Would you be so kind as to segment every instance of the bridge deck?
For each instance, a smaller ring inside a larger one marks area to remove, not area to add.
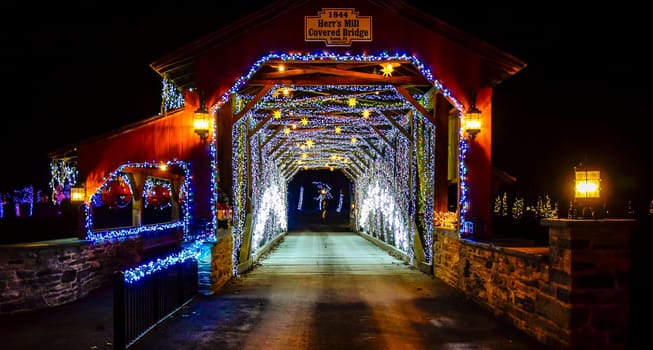
[[[186,349],[285,349],[502,349],[547,349],[509,325],[501,322],[463,298],[456,290],[390,255],[361,236],[348,232],[303,232],[289,232],[280,244],[245,274],[228,282],[220,292],[211,296],[200,295],[179,312],[146,335],[129,349],[179,350]],[[49,309],[0,317],[0,332],[3,349],[111,349],[113,336],[112,292],[109,288],[92,292],[89,296],[74,302]]]
[[[249,272],[227,284],[218,295],[198,297],[179,317],[174,317],[133,346],[138,349],[412,349],[540,349],[545,348],[511,327],[499,321],[463,299],[454,289],[397,259],[359,235],[348,232],[290,232],[276,248]]]

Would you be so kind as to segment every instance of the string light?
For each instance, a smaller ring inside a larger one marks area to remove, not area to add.
[[[304,187],[302,186],[301,185],[300,189],[298,201],[298,205],[297,210],[302,210],[303,204]]]
[[[386,241],[390,241],[399,249],[410,255],[412,250],[413,224],[416,213],[408,210],[417,204],[429,208],[428,203],[413,197],[418,181],[412,181],[412,186],[408,186],[407,179],[416,179],[416,167],[395,166],[399,164],[417,164],[416,156],[405,137],[399,135],[395,129],[387,133],[387,137],[399,140],[396,150],[384,146],[382,152],[386,156],[373,159],[364,156],[366,164],[362,166],[359,161],[352,169],[340,169],[346,174],[351,176],[357,197],[355,216],[358,224],[369,232],[380,231]],[[236,267],[244,230],[247,180],[246,163],[255,168],[261,167],[268,170],[257,169],[252,175],[252,199],[259,208],[264,195],[258,188],[275,182],[284,185],[275,188],[284,189],[287,174],[282,174],[273,160],[258,155],[270,152],[271,142],[264,145],[260,151],[247,154],[247,130],[255,129],[257,116],[252,110],[236,123],[233,130],[234,218],[234,248],[233,257]],[[348,97],[354,87],[349,86],[288,86],[275,88],[272,98],[280,98],[285,105],[278,105],[276,109],[285,106],[308,118],[323,116],[315,119],[329,120],[323,117],[334,111],[342,113],[358,113],[364,117],[359,120],[366,125],[374,121],[366,107],[362,109]],[[440,94],[448,100],[458,112],[458,117],[463,118],[463,106],[431,73],[416,57],[403,54],[356,55],[321,52],[316,54],[288,53],[273,53],[258,60],[211,108],[212,112],[220,108],[236,94],[260,68],[270,60],[291,61],[308,61],[327,60],[349,62],[383,62],[397,60],[408,61],[415,66]],[[459,196],[460,220],[459,231],[469,209],[466,160],[467,146],[463,136],[459,134],[459,155],[460,191]],[[329,98],[347,100],[347,106],[332,106],[320,101],[311,102],[291,98],[292,94],[284,95],[284,92],[307,90],[317,91],[335,88],[346,90],[340,97],[336,94]],[[376,106],[379,112],[406,109],[406,100],[395,104],[391,102]],[[355,88],[371,93],[365,97],[370,100],[388,98],[378,93],[378,86],[361,86]],[[258,149],[256,145],[268,135],[261,129],[259,137],[251,137],[251,149]],[[431,175],[433,161],[426,160],[423,171]],[[298,126],[294,123],[284,125],[284,134],[288,134]],[[263,106],[274,108],[274,101],[262,99],[259,103]],[[407,128],[407,117],[396,121],[408,131],[416,128]],[[238,96],[237,101],[251,101],[254,96]],[[393,66],[386,63],[383,67],[389,77]],[[357,144],[358,136],[347,135],[352,144]],[[425,220],[432,221],[434,213],[426,211]],[[426,239],[432,242],[431,231],[427,224]],[[320,127],[336,128],[323,121]],[[414,110],[415,120],[421,119],[421,114]],[[384,118],[381,113],[376,113],[373,118]],[[416,100],[423,101],[425,96],[415,96]],[[354,132],[358,122],[352,121]],[[275,231],[283,226],[277,224]],[[313,146],[306,141],[306,147]],[[412,173],[408,173],[407,168],[411,168]],[[309,169],[308,165],[304,165],[304,169]],[[422,181],[430,182],[431,178]],[[258,214],[255,208],[254,217]],[[378,215],[382,212],[389,215]],[[287,202],[283,198],[280,203]],[[245,162],[251,157],[251,162]]]
[[[161,114],[165,114],[167,111],[172,110],[179,108],[184,107],[185,101],[183,95],[173,81],[165,77],[162,81],[162,109]]]
[[[52,192],[52,199],[55,204],[60,204],[61,200],[65,197],[63,194],[64,189],[68,188],[77,184],[79,178],[79,174],[77,166],[76,157],[64,157],[60,158],[53,158],[50,163],[50,171],[51,175],[49,184]]]
[[[196,242],[193,245],[180,251],[179,253],[174,253],[169,255],[164,258],[158,258],[157,260],[146,263],[136,267],[125,270],[123,277],[125,283],[129,284],[133,284],[146,277],[155,273],[169,268],[172,266],[183,263],[190,259],[197,260],[201,253],[201,247],[200,242]]]
[[[192,189],[190,185],[190,172],[188,163],[176,160],[163,163],[169,166],[175,165],[184,171],[185,175],[180,190],[187,199],[183,201],[181,208],[182,210],[182,220],[170,223],[160,223],[135,227],[97,231],[93,229],[93,218],[91,206],[98,206],[102,205],[102,191],[105,186],[113,180],[123,179],[129,188],[133,188],[133,185],[129,182],[129,178],[124,171],[125,167],[151,169],[156,168],[160,168],[161,164],[156,162],[134,163],[129,162],[120,166],[108,176],[104,183],[96,189],[90,199],[90,205],[84,204],[86,239],[95,243],[118,240],[139,235],[143,233],[169,230],[171,229],[182,228],[185,240],[190,241],[198,237],[190,237],[188,228],[192,218],[192,209],[191,205],[193,196]]]

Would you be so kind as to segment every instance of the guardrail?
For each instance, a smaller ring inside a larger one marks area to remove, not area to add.
[[[193,249],[186,249],[177,254],[172,254],[163,259],[159,259],[129,270],[115,272],[113,284],[114,290],[114,349],[125,349],[132,345],[156,326],[175,313],[192,300],[198,294],[198,262],[199,250]]]

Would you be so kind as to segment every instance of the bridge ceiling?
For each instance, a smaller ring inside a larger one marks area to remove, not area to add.
[[[235,121],[245,116],[254,122],[247,136],[262,138],[265,156],[272,157],[288,180],[300,169],[341,169],[350,176],[357,177],[364,174],[372,159],[395,147],[397,133],[410,138],[407,128],[408,119],[415,112],[425,114],[430,120],[430,113],[424,108],[426,95],[433,95],[433,85],[411,61],[392,60],[373,62],[303,61],[273,60],[265,63],[238,92]]]

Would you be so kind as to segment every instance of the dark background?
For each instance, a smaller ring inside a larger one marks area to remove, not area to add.
[[[547,193],[562,204],[568,200],[573,166],[585,160],[601,167],[615,208],[622,209],[628,200],[633,200],[639,213],[647,211],[653,192],[648,175],[651,171],[649,132],[646,121],[650,119],[650,69],[644,47],[648,44],[646,11],[627,2],[603,6],[599,5],[571,7],[551,2],[501,5],[412,1],[417,6],[525,61],[529,66],[495,88],[493,107],[493,165],[518,179],[517,190],[527,198]],[[1,59],[4,82],[2,112],[0,192],[32,184],[47,190],[50,173],[47,152],[157,114],[160,108],[161,79],[148,65],[165,54],[230,22],[240,14],[250,11],[263,2],[229,2],[229,11],[215,3],[140,3],[139,7],[113,2],[108,6],[85,3],[64,6],[49,4],[36,6],[9,1],[0,6],[6,20],[1,21]]]
[[[645,215],[653,195],[651,180],[651,118],[650,13],[643,2],[622,1],[616,2],[482,2],[410,1],[439,18],[525,61],[529,66],[494,89],[493,112],[493,165],[518,178],[517,190],[529,198],[546,192],[562,203],[567,202],[573,166],[586,160],[601,167],[613,197],[610,204],[616,209],[623,209],[627,200],[633,199],[638,216]],[[48,189],[49,175],[47,152],[157,114],[160,108],[161,79],[148,65],[157,58],[229,22],[264,2],[248,1],[212,2],[111,2],[101,5],[82,2],[63,5],[59,2],[3,1],[0,5],[0,63],[2,77],[0,193],[28,185]],[[636,285],[633,301],[634,321],[647,316],[650,288],[644,278],[648,269],[647,256],[652,226],[650,216],[633,236],[633,266],[631,276],[624,276],[624,282]],[[640,338],[641,322],[634,322],[634,338]]]

